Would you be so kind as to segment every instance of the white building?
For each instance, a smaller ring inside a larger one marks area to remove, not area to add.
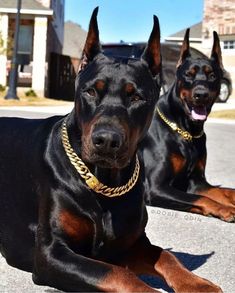
[[[64,0],[22,0],[20,20],[19,43],[18,53],[19,67],[19,76],[18,81],[20,86],[25,86],[30,87],[40,95],[46,94],[47,88],[47,70],[49,57],[51,52],[61,53],[63,45],[64,23]],[[17,0],[0,0],[0,84],[4,86],[7,85],[8,77],[8,73],[10,68],[10,64],[15,28],[15,23],[17,8]]]

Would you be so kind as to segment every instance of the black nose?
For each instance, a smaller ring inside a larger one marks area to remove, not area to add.
[[[198,103],[198,105],[207,103],[207,102],[209,99],[209,92],[207,91],[197,91],[199,92],[195,92],[194,95],[194,100],[197,105]]]
[[[115,131],[105,129],[107,130],[97,130],[93,132],[92,136],[92,140],[93,144],[97,150],[104,152],[113,153],[117,152],[121,147],[123,143],[122,135]]]

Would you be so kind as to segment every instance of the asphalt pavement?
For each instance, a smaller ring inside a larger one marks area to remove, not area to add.
[[[235,292],[235,224],[223,222],[217,219],[193,214],[158,208],[148,207],[149,220],[146,230],[148,236],[153,244],[160,246],[173,252],[185,265],[189,269],[200,276],[208,279],[219,285],[225,293],[230,293]],[[206,175],[210,182],[214,184],[221,184],[228,187],[235,187],[235,121],[228,122],[216,119],[209,119],[206,125],[208,156],[207,170]],[[0,292],[55,292],[52,288],[35,286],[31,279],[31,274],[18,270],[6,265],[4,258],[0,257]],[[30,109],[21,107],[18,109],[0,107],[0,116],[9,116],[44,117],[54,114],[60,114],[67,113],[71,110],[72,105],[65,107],[47,107]],[[160,288],[164,292],[169,292],[170,290],[163,282],[156,278],[144,276],[145,281],[156,288]],[[235,109],[235,100],[226,105]],[[222,105],[216,104],[216,107],[226,107]]]

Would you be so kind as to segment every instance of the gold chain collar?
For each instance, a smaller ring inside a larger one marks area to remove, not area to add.
[[[192,136],[188,131],[184,130],[183,130],[177,126],[177,124],[167,119],[164,115],[157,106],[156,110],[162,120],[174,131],[180,134],[183,138],[184,139],[190,142],[193,140],[191,139],[197,139],[203,136],[204,132],[203,129],[199,135]]]
[[[61,134],[62,143],[65,151],[71,163],[75,168],[80,175],[85,181],[89,188],[96,192],[108,197],[115,197],[120,196],[126,193],[132,189],[135,185],[139,176],[140,165],[139,162],[137,154],[136,156],[136,160],[134,172],[132,176],[126,184],[122,186],[118,187],[109,187],[100,182],[90,171],[83,161],[78,156],[74,151],[69,141],[69,139],[66,124],[67,119],[65,118],[62,125]]]

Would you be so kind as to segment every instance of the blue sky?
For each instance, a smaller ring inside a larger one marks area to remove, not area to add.
[[[152,28],[153,20],[153,14],[158,16],[160,22],[162,41],[164,37],[191,26],[201,21],[203,16],[203,0],[65,0],[65,21],[70,20],[79,24],[85,29],[87,30],[91,13],[96,6],[99,6],[98,20],[100,35],[100,40],[103,42],[118,42],[121,40],[128,42],[147,41]]]

